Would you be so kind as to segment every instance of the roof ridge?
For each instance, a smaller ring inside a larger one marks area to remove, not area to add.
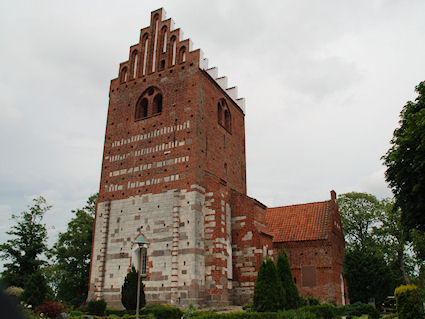
[[[284,208],[289,207],[300,206],[314,204],[325,203],[329,203],[330,200],[327,200],[323,201],[311,202],[307,203],[297,204],[282,206],[272,207],[267,207],[267,210],[271,209]]]

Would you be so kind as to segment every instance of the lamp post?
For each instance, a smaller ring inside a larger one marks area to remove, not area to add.
[[[139,315],[140,297],[140,288],[141,280],[142,260],[142,252],[146,253],[149,243],[146,238],[142,235],[141,235],[135,240],[135,244],[137,244],[139,248],[139,256],[138,271],[138,275],[137,296],[136,315],[136,319],[139,319]]]

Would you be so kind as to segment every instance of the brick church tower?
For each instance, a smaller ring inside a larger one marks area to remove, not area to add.
[[[281,246],[287,249],[297,285],[302,293],[341,304],[345,303],[345,289],[341,274],[344,242],[335,193],[329,202],[299,205],[296,209],[283,207],[270,209],[258,201],[246,195],[246,178],[244,110],[244,99],[237,98],[237,87],[227,87],[227,77],[218,77],[217,68],[209,68],[200,50],[192,50],[190,39],[184,39],[180,29],[174,29],[172,19],[165,19],[164,9],[151,12],[150,26],[141,30],[139,43],[130,47],[129,60],[120,64],[118,78],[111,80],[99,195],[95,220],[88,299],[105,299],[109,306],[121,307],[121,287],[128,272],[135,263],[136,240],[141,238],[149,244],[143,254],[141,267],[147,302],[162,302],[185,306],[191,302],[200,305],[214,305],[245,304],[251,302],[259,265],[265,256],[275,256]]]
[[[230,204],[231,190],[246,194],[244,107],[244,100],[237,97],[237,87],[227,88],[227,77],[218,77],[216,68],[209,69],[200,49],[192,51],[190,39],[183,40],[181,29],[173,29],[172,19],[165,19],[164,9],[152,11],[150,26],[141,30],[139,43],[130,47],[129,60],[120,64],[119,76],[111,81],[99,196],[96,215],[89,293],[89,298],[103,298],[111,305],[120,306],[120,292],[123,281],[132,264],[132,253],[135,239],[141,234],[150,242],[146,257],[145,295],[148,301],[161,301],[176,304],[196,303],[201,304],[231,304],[232,270],[231,208]]]

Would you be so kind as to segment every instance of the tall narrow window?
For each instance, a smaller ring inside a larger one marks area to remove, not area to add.
[[[218,102],[217,111],[217,119],[219,124],[222,125],[223,123],[223,112],[222,107],[220,102]]]
[[[146,75],[147,61],[148,52],[148,48],[149,40],[148,42],[148,37],[147,35],[144,39],[143,44],[144,51],[143,56],[143,60],[142,75]]]
[[[127,67],[123,67],[121,71],[120,82],[122,83],[127,81],[128,74],[127,69]]]
[[[162,29],[161,34],[161,48],[162,48],[161,52],[164,53],[166,52],[167,48],[167,28],[165,25]]]
[[[224,112],[224,125],[227,131],[228,130],[230,133],[231,129],[231,120],[230,113],[228,109],[227,108]]]
[[[138,51],[136,50],[135,49],[132,53],[132,59],[131,63],[132,71],[132,77],[134,80],[137,76],[138,62]]]
[[[179,51],[179,63],[184,63],[186,60],[186,50],[185,46],[182,46]]]
[[[155,17],[155,32],[154,41],[153,45],[154,45],[153,49],[152,66],[152,72],[155,72],[156,59],[157,51],[158,33],[158,31],[159,19],[157,15]]]
[[[147,263],[147,250],[146,248],[142,248],[141,251],[142,256],[141,257],[141,272],[140,270],[141,275],[146,275]]]
[[[162,111],[162,96],[161,94],[157,94],[154,98],[153,103],[153,113],[161,113]]]
[[[148,100],[145,98],[140,98],[136,105],[135,118],[135,120],[139,120],[147,117],[148,115]]]
[[[171,57],[171,63],[170,63],[172,66],[175,65],[176,61],[176,48],[177,44],[176,42],[176,38],[174,35],[171,39],[172,50]]]

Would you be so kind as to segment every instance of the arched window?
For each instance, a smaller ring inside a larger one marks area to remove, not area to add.
[[[164,26],[161,31],[161,52],[164,53],[166,52],[167,48],[167,28],[168,27]]]
[[[128,74],[127,67],[123,67],[121,70],[120,82],[123,83],[127,81]]]
[[[156,87],[148,87],[142,94],[137,101],[135,111],[135,121],[147,118],[153,116],[161,114],[163,107],[163,98],[160,90]]]
[[[231,118],[230,113],[228,109],[227,108],[224,112],[224,125],[226,129],[226,130],[230,132],[231,130]]]
[[[217,117],[218,123],[222,126],[230,133],[231,133],[231,114],[227,104],[225,100],[223,99],[222,99],[218,102],[217,107]]]
[[[143,98],[139,99],[136,105],[135,118],[135,120],[139,120],[147,117],[148,115],[148,101],[146,98]]]
[[[153,45],[154,45],[153,49],[152,66],[152,72],[155,72],[155,68],[157,55],[157,50],[158,34],[159,20],[159,16],[157,13],[154,17],[154,22],[155,30],[154,41]]]
[[[186,50],[185,46],[182,46],[179,51],[179,63],[184,63],[186,60]]]
[[[223,125],[223,110],[220,102],[218,102],[217,109],[217,119],[219,124],[222,125]]]
[[[148,36],[146,33],[143,37],[142,43],[143,47],[142,46],[143,54],[143,60],[142,75],[146,75],[147,66],[148,50],[148,46],[149,42],[148,40]]]
[[[162,111],[162,96],[159,92],[154,98],[153,101],[153,113],[161,113]]]
[[[171,55],[170,65],[175,65],[176,61],[176,48],[177,44],[176,42],[176,38],[177,37],[173,36],[171,38],[171,46],[172,50]]]
[[[138,52],[139,51],[135,50],[132,52],[131,59],[132,77],[134,80],[137,76],[138,64]]]

